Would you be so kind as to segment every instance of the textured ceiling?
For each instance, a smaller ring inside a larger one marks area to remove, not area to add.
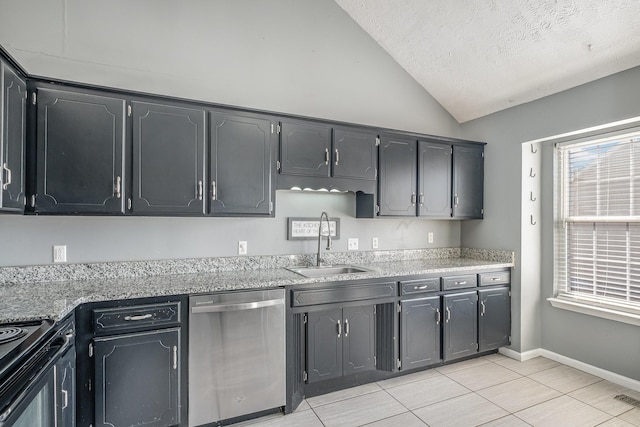
[[[640,65],[640,0],[352,0],[334,0],[419,83],[459,121],[463,122],[574,87],[620,71]]]

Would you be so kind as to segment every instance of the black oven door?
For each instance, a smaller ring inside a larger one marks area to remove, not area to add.
[[[51,427],[56,425],[55,394],[55,384],[54,367],[49,367],[45,372],[41,373],[36,381],[30,384],[28,388],[19,399],[13,402],[11,412],[5,422],[0,425],[10,427]]]

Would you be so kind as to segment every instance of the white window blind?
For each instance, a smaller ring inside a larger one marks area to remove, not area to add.
[[[558,297],[576,300],[585,303],[640,314],[640,133],[605,139],[557,146],[556,203],[555,252],[555,278]]]

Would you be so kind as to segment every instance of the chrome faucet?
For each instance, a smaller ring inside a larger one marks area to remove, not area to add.
[[[321,266],[321,248],[322,228],[323,218],[325,219],[327,226],[327,243],[326,250],[331,250],[332,244],[329,218],[327,213],[323,211],[321,214],[320,218],[318,234],[318,244],[317,259],[316,266],[319,267]]]

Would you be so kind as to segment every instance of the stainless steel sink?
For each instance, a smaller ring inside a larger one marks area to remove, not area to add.
[[[371,270],[362,267],[350,265],[335,265],[333,266],[323,266],[317,267],[313,266],[305,267],[287,268],[291,271],[306,277],[320,277],[346,274],[363,273]]]

